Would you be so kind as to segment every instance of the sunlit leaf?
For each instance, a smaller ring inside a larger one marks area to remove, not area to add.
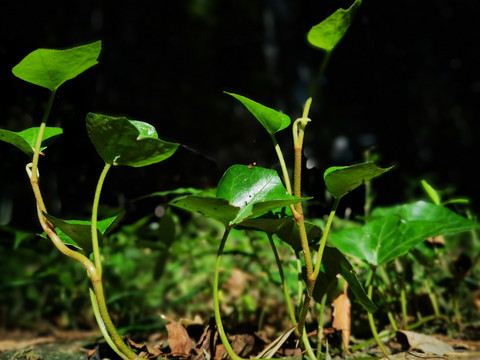
[[[65,82],[74,78],[91,67],[98,63],[97,59],[101,51],[101,41],[92,43],[64,50],[48,49],[38,49],[30,53],[19,63],[12,69],[13,74],[19,78],[30,83],[47,88],[52,91],[54,91]]]
[[[293,196],[288,194],[277,172],[274,170],[254,166],[232,165],[225,173],[218,185],[217,190],[217,198],[227,199],[231,205],[241,208],[236,217],[230,224],[238,223],[251,216],[259,216],[272,210],[288,206],[299,202],[306,199]]]
[[[351,6],[350,8],[346,9],[339,8],[332,14],[324,20],[311,28],[307,35],[307,41],[314,47],[330,52],[336,47],[347,31],[353,20],[355,14],[361,4],[362,0],[356,0]]]
[[[324,179],[327,189],[330,193],[333,196],[338,200],[348,193],[368,181],[392,169],[392,167],[386,168],[380,168],[372,162],[367,162],[349,166],[335,167],[331,167],[326,170],[324,174]]]
[[[14,132],[2,129],[0,129],[0,141],[4,141],[13,145],[22,151],[31,158],[33,158],[34,150],[36,144],[36,140],[38,136],[39,127],[32,127],[19,132]],[[56,127],[46,127],[44,131],[43,140],[41,146],[40,151],[42,151],[48,147],[52,143],[63,133],[63,129]]]
[[[181,197],[173,200],[171,204],[189,211],[196,212],[215,219],[227,226],[234,226],[240,224],[248,219],[258,217],[270,211],[287,206],[307,199],[292,196],[287,193],[276,171],[259,167],[252,167],[240,165],[232,165],[225,173],[218,185],[216,197],[201,195],[193,195]]]
[[[447,208],[429,203],[420,201],[415,203],[405,205],[375,209],[372,213],[372,217],[377,218],[361,227],[345,229],[330,235],[331,239],[337,248],[344,253],[364,260],[373,265],[382,265],[408,252],[421,242],[428,238],[440,235],[450,235],[479,228],[479,224],[471,221],[458,215]]]
[[[275,133],[284,129],[290,125],[291,121],[288,115],[282,113],[261,104],[243,96],[234,93],[224,92],[227,94],[232,96],[242,103],[255,117],[262,125],[271,135],[275,134]]]
[[[115,117],[101,114],[89,113],[86,120],[88,134],[93,144],[104,161],[115,166],[122,165],[137,167],[145,166],[160,162],[172,156],[180,144],[160,140],[154,127],[147,123],[134,120],[130,120],[124,117]]]

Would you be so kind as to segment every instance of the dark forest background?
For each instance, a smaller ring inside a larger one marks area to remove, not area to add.
[[[49,92],[12,76],[11,68],[30,52],[38,48],[66,48],[98,40],[104,41],[99,65],[60,87],[48,124],[64,128],[62,139],[50,147],[40,165],[42,185],[50,212],[64,218],[87,216],[97,179],[103,165],[86,135],[85,116],[87,112],[101,112],[146,121],[154,124],[161,138],[183,144],[178,153],[164,163],[140,169],[118,167],[109,174],[101,203],[117,206],[146,193],[186,186],[202,188],[215,186],[225,170],[234,163],[276,167],[276,157],[267,133],[233,98],[223,94],[225,90],[241,94],[288,114],[293,120],[300,115],[306,98],[315,93],[306,137],[305,152],[309,168],[305,173],[305,192],[318,198],[321,209],[325,201],[322,173],[327,167],[361,162],[366,149],[375,146],[382,166],[396,165],[396,169],[374,183],[378,206],[416,199],[422,195],[419,180],[423,178],[450,194],[469,196],[478,210],[478,156],[480,77],[480,32],[477,28],[479,4],[476,0],[407,0],[399,2],[364,0],[351,28],[334,53],[324,78],[318,76],[323,53],[307,45],[305,38],[307,31],[339,7],[348,8],[353,1],[242,0],[126,1],[65,1],[61,2],[9,0],[0,4],[0,77],[3,91],[0,106],[0,127],[15,131],[39,124]],[[28,159],[14,147],[1,143],[0,148],[0,223],[37,229],[33,199],[24,169]],[[287,130],[277,135],[290,164],[291,132]],[[363,194],[360,190],[344,201],[360,215]]]

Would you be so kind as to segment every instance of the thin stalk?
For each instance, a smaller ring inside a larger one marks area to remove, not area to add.
[[[240,356],[236,355],[228,340],[227,336],[223,327],[220,310],[219,298],[218,294],[219,282],[219,273],[221,261],[225,245],[231,229],[227,226],[223,235],[218,252],[215,266],[214,281],[213,290],[214,310],[215,320],[218,332],[225,349],[230,357],[234,360],[243,360]]]
[[[441,317],[441,315],[439,307],[436,296],[435,295],[432,290],[431,286],[431,282],[430,279],[426,279],[425,282],[425,287],[432,306],[434,311],[435,316],[440,317]]]
[[[92,277],[92,283],[95,294],[99,312],[107,330],[120,352],[126,356],[130,359],[139,359],[135,353],[127,346],[119,334],[116,328],[111,319],[106,305],[106,301],[103,286],[102,280],[97,276],[94,280]]]
[[[92,246],[94,257],[96,269],[98,274],[98,278],[102,279],[102,266],[99,246],[97,225],[98,219],[98,210],[100,197],[103,185],[107,174],[111,167],[111,164],[106,163],[102,171],[97,184],[92,208],[91,227]]]
[[[318,276],[320,269],[323,256],[323,253],[325,248],[328,235],[332,223],[341,198],[337,199],[335,197],[334,203],[332,207],[332,209],[327,220],[327,222],[320,241],[319,248],[317,255],[316,265],[315,266],[315,270],[313,276],[316,279]]]
[[[385,347],[380,338],[377,331],[374,318],[373,313],[369,312],[367,312],[368,319],[371,331],[374,338],[376,342],[383,354],[387,357],[391,354],[388,351]],[[373,289],[373,278],[374,270],[372,269],[369,275],[368,283],[368,289],[367,294],[370,299],[372,299]]]
[[[297,326],[297,322],[293,305],[289,289],[284,274],[281,260],[271,234],[267,234],[268,238],[274,254],[282,284],[288,313],[290,317],[293,326]],[[297,336],[300,336],[300,333],[298,333],[298,329],[294,329]]]
[[[272,141],[273,141],[275,150],[277,154],[282,171],[283,176],[286,188],[288,194],[292,195],[292,189],[290,179],[286,165],[283,155],[283,153],[278,143],[274,134],[270,134]]]
[[[122,359],[127,360],[131,360],[120,351],[111,337],[101,316],[96,297],[94,291],[90,288],[89,290],[92,306],[97,323],[102,334],[104,338],[112,350],[114,350]]]
[[[320,355],[322,350],[322,344],[321,342],[323,338],[323,330],[324,316],[327,297],[327,296],[326,292],[322,297],[321,303],[319,305],[318,303],[319,316],[317,334],[317,340],[318,342],[317,347],[318,355]]]

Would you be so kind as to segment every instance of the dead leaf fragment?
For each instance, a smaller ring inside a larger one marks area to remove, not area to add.
[[[425,353],[428,353],[436,355],[443,355],[447,353],[451,353],[455,351],[452,346],[431,336],[421,334],[410,331],[403,330],[397,332],[397,340],[403,344],[407,343],[410,349],[414,349],[422,351]]]
[[[332,304],[334,308],[333,317],[333,322],[332,324],[333,328],[342,332],[342,340],[345,346],[346,352],[349,353],[349,342],[351,330],[351,319],[350,315],[351,303],[347,293],[347,289],[348,283],[344,282],[344,293],[340,295],[334,300]]]
[[[186,330],[181,324],[170,318],[162,314],[161,316],[170,323],[165,325],[168,333],[168,344],[172,353],[178,356],[181,355],[189,355],[193,349],[194,343]]]

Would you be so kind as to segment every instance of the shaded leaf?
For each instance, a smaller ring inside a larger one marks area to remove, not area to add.
[[[284,129],[290,125],[291,121],[288,115],[279,112],[254,101],[241,95],[225,92],[227,94],[232,96],[242,103],[255,117],[262,125],[271,135],[275,134],[275,133]]]
[[[32,127],[19,132],[14,132],[2,129],[0,129],[0,140],[9,143],[13,145],[22,151],[31,158],[33,158],[34,150],[36,143],[39,131],[39,127]],[[56,127],[45,127],[44,133],[40,151],[42,151],[48,147],[52,143],[63,133],[63,129]]]
[[[392,167],[386,168],[384,169],[377,166],[372,162],[367,162],[349,166],[331,167],[326,170],[324,174],[324,179],[327,189],[330,193],[333,196],[338,200],[351,191],[374,178],[392,169]]]
[[[88,134],[93,144],[104,161],[115,166],[122,165],[137,167],[145,166],[160,162],[172,156],[177,149],[179,144],[164,141],[158,138],[155,128],[150,124],[134,120],[130,120],[124,117],[116,117],[92,113],[88,113],[86,122]]]
[[[98,63],[97,59],[101,51],[101,41],[92,43],[64,50],[48,49],[38,49],[30,53],[19,63],[12,69],[12,73],[19,78],[30,83],[47,88],[52,91],[54,91],[65,82],[74,78],[91,67]]]
[[[355,273],[351,264],[339,250],[332,247],[326,246],[325,248],[322,262],[323,270],[329,280],[328,282],[321,282],[317,281],[314,292],[314,296],[317,301],[321,301],[322,295],[328,292],[328,283],[337,279],[337,275],[340,274],[348,284],[357,301],[368,311],[373,313],[379,308],[370,300]]]
[[[336,47],[347,31],[353,21],[354,16],[362,2],[361,0],[356,0],[347,10],[340,8],[324,20],[310,29],[307,35],[307,41],[314,47],[330,52]]]
[[[57,228],[57,232],[60,238],[65,244],[73,246],[81,250],[88,255],[92,252],[91,233],[91,221],[83,220],[63,220],[46,213],[43,213],[46,218]],[[100,220],[97,222],[98,236],[100,240],[111,231],[121,217],[122,213],[106,219]]]

